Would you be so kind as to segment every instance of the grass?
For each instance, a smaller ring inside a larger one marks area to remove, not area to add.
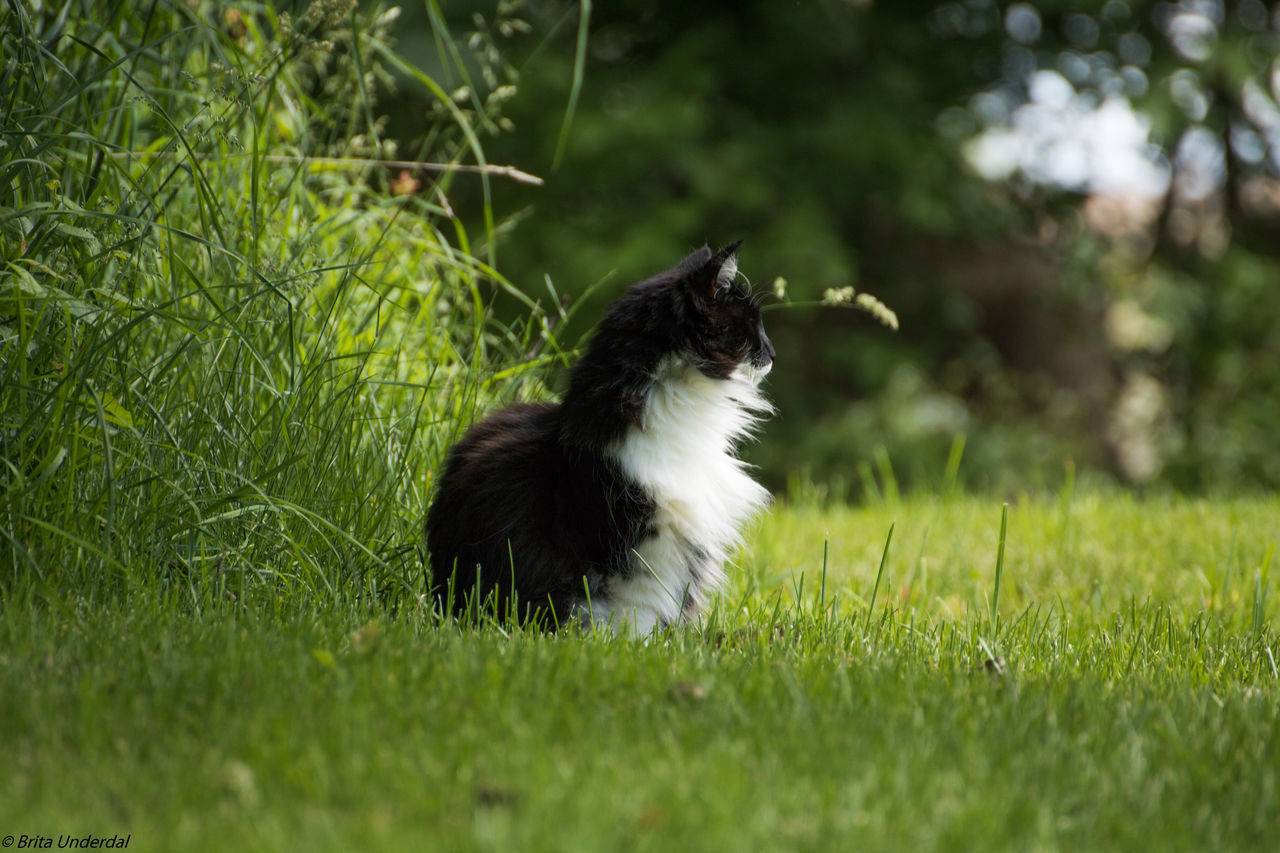
[[[344,591],[388,599],[412,595],[421,578],[420,529],[435,463],[475,410],[539,389],[540,367],[560,357],[547,315],[492,267],[494,232],[470,236],[447,200],[456,179],[488,183],[475,126],[491,120],[491,107],[455,103],[429,76],[407,66],[388,43],[394,15],[327,0],[292,18],[268,5],[170,2],[129,5],[69,0],[40,6],[11,1],[0,7],[0,34],[6,63],[0,71],[0,545],[0,591],[36,586],[49,597],[116,595],[155,584],[186,589],[193,601],[214,586],[238,596],[258,582],[303,595]],[[381,166],[397,149],[380,137],[369,99],[394,68],[413,72],[400,84],[438,95],[420,151],[399,153],[443,168],[411,175]],[[513,327],[494,322],[486,307],[498,290],[514,293],[530,307],[526,319]]]
[[[1268,553],[1280,533],[1280,506],[1272,499],[1214,502],[1089,494],[1072,501],[1021,501],[1010,507],[998,623],[991,618],[1001,507],[979,498],[915,499],[864,509],[787,505],[767,517],[744,550],[738,586],[705,621],[644,642],[597,635],[547,637],[497,625],[465,630],[411,606],[391,612],[354,601],[279,597],[225,604],[194,616],[182,602],[145,592],[107,607],[9,606],[4,615],[0,675],[1,833],[131,833],[142,849],[312,848],[547,849],[778,849],[943,847],[965,849],[1268,849],[1277,839],[1280,725]],[[897,524],[882,574],[882,547],[889,524]]]
[[[489,181],[479,141],[502,120],[477,81],[501,83],[485,36],[475,61],[441,32],[442,80],[410,67],[389,46],[390,16],[326,1],[291,19],[269,4],[10,2],[0,21],[0,559],[0,836],[132,835],[131,849],[635,849],[1275,847],[1278,683],[1270,561],[1280,517],[1275,499],[1201,501],[1088,492],[1000,505],[957,493],[958,443],[939,499],[900,497],[887,456],[863,473],[874,504],[855,511],[798,494],[754,530],[730,589],[704,621],[643,642],[593,634],[546,637],[503,624],[442,625],[422,604],[421,520],[441,453],[475,412],[540,390],[541,367],[564,357],[551,329],[559,320],[492,268],[499,223],[485,202],[483,235],[469,235],[447,200],[456,180]],[[372,94],[391,72],[434,98],[420,150],[396,153],[380,133]],[[415,188],[377,164],[396,155],[442,163]],[[500,290],[527,304],[525,322],[496,324],[485,307]]]

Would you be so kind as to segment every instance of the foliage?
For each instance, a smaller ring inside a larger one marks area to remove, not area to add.
[[[681,3],[646,0],[592,5],[542,0],[526,4],[533,34],[508,46],[522,86],[506,112],[516,131],[488,144],[492,157],[545,173],[543,187],[501,186],[492,200],[506,216],[503,266],[525,288],[551,275],[562,292],[581,295],[603,280],[598,299],[580,311],[579,333],[604,297],[698,244],[745,238],[742,267],[764,290],[781,275],[799,302],[848,285],[874,293],[902,316],[901,332],[892,335],[849,313],[807,308],[773,312],[768,319],[780,356],[772,387],[782,412],[753,456],[775,486],[800,467],[831,483],[886,453],[905,485],[941,468],[956,434],[966,435],[965,482],[997,488],[1058,482],[1066,460],[1133,482],[1163,481],[1184,488],[1275,486],[1280,480],[1275,430],[1261,427],[1280,416],[1275,336],[1276,210],[1267,206],[1276,186],[1276,112],[1272,70],[1277,38],[1265,4],[1120,2],[960,3]],[[989,131],[1005,129],[1029,100],[1036,73],[1057,74],[1083,106],[1124,98],[1148,124],[1151,161],[1169,169],[1168,191],[1154,200],[1117,197],[1085,183],[1062,186],[1022,171],[987,180],[972,167],[973,146]],[[1184,140],[1207,134],[1223,159],[1217,190],[1196,201],[1181,193],[1192,167]],[[567,101],[578,94],[564,154],[557,158]],[[1210,22],[1189,41],[1174,20]],[[588,11],[590,38],[579,53],[577,25]]]
[[[124,607],[78,607],[68,619],[17,602],[0,617],[0,770],[0,830],[6,833],[129,832],[134,846],[169,849],[646,849],[875,848],[1268,849],[1276,839],[1280,720],[1270,551],[1280,533],[1275,499],[1216,502],[1065,493],[1010,506],[1003,550],[1000,506],[978,498],[889,500],[856,511],[800,500],[768,517],[744,550],[740,581],[709,622],[640,642],[595,635],[544,637],[509,626],[469,629],[439,624],[415,605],[393,613],[361,603],[308,598],[215,603],[198,620],[151,590],[139,590]]]
[[[1280,476],[1280,460],[1274,438],[1256,427],[1280,415],[1276,343],[1269,331],[1280,319],[1278,303],[1270,296],[1280,279],[1280,121],[1275,58],[1280,51],[1279,6],[1257,2],[1132,2],[1094,4],[1051,2],[998,9],[992,3],[974,13],[1004,24],[1005,38],[982,53],[1000,67],[979,96],[1007,108],[1007,118],[975,108],[980,124],[1002,126],[1017,121],[1040,80],[1065,83],[1073,106],[1112,108],[1131,103],[1150,134],[1146,160],[1165,182],[1146,195],[1098,181],[1066,187],[1082,196],[1076,210],[1101,244],[1093,262],[1079,272],[1092,276],[1106,306],[1103,320],[1115,370],[1120,376],[1106,431],[1119,470],[1133,479],[1147,480],[1164,470],[1172,482],[1193,489],[1228,482],[1275,486]],[[1013,174],[1012,185],[1027,193],[1034,176]],[[1016,13],[1032,29],[1021,32],[1011,16]]]
[[[11,1],[1,14],[4,61],[0,206],[0,589],[33,583],[53,597],[153,586],[192,597],[239,595],[257,579],[284,589],[398,596],[421,587],[420,527],[433,466],[472,411],[527,384],[531,327],[506,327],[490,321],[483,307],[502,278],[471,252],[468,234],[446,205],[453,171],[433,172],[428,192],[404,193],[402,184],[420,180],[377,165],[397,152],[376,118],[370,94],[391,68],[409,69],[388,45],[394,12],[353,13],[350,4],[332,0],[292,16],[269,6],[166,2],[138,5],[73,1],[36,7]],[[428,153],[447,164],[469,151],[474,113],[450,101]]]

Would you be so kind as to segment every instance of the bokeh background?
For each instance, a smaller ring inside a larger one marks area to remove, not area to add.
[[[803,479],[855,500],[868,490],[936,486],[954,469],[967,487],[1000,490],[1053,487],[1076,472],[1120,483],[1201,491],[1275,488],[1280,479],[1280,5],[1259,0],[1154,2],[879,2],[875,0],[621,1],[590,4],[532,0],[406,5],[395,29],[399,49],[476,110],[488,159],[542,176],[540,188],[497,179],[490,183],[498,267],[515,285],[543,303],[563,294],[579,307],[558,334],[573,343],[625,284],[672,265],[693,247],[743,238],[742,269],[758,289],[773,290],[781,277],[791,303],[813,302],[833,287],[872,293],[896,311],[902,324],[896,333],[855,309],[777,304],[766,319],[780,356],[770,386],[780,411],[748,454],[774,489]],[[378,106],[405,153],[439,144],[422,131],[442,107],[409,80],[391,81]],[[447,200],[464,219],[483,215],[479,182],[454,184]],[[495,296],[495,312],[517,312],[518,302]]]

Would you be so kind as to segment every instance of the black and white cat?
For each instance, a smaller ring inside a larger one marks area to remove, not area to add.
[[[723,562],[739,539],[741,525],[767,503],[767,492],[749,477],[734,447],[771,408],[757,388],[775,358],[755,300],[737,284],[736,244],[715,254],[703,247],[673,269],[630,287],[608,310],[572,372],[562,404],[514,405],[473,426],[450,453],[425,525],[436,593],[445,609],[465,610],[469,598],[496,595],[503,613],[512,603],[520,617],[538,616],[551,625],[580,620],[643,633],[696,614],[725,579]]]

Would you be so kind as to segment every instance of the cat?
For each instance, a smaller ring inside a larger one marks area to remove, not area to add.
[[[631,286],[607,311],[571,372],[562,403],[512,405],[473,426],[450,451],[427,518],[426,532],[436,598],[445,611],[457,613],[480,601],[553,629],[572,620],[642,634],[696,616],[726,579],[722,564],[739,540],[741,526],[768,503],[768,492],[747,474],[734,449],[772,409],[758,388],[776,357],[755,299],[736,282],[738,242],[714,254],[704,246],[674,268]]]

